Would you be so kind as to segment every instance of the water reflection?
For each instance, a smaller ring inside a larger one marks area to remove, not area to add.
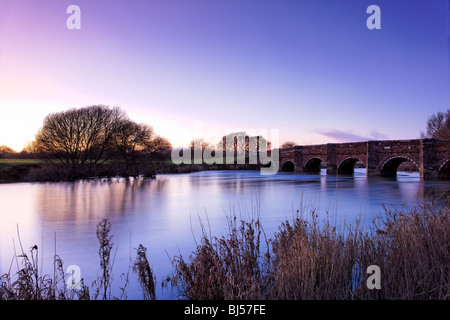
[[[155,182],[144,179],[129,180],[125,179],[116,179],[118,180],[94,181],[82,181],[74,183],[54,183],[42,184],[37,187],[36,203],[35,208],[44,220],[62,221],[73,220],[94,219],[105,216],[112,218],[123,216],[139,207],[143,205],[144,195],[149,195],[163,192],[167,180],[158,178]]]
[[[364,170],[356,169],[352,176],[329,176],[323,171],[319,174],[301,174],[281,172],[273,176],[261,176],[258,171],[211,171],[172,175],[161,175],[155,180],[138,179],[134,180],[83,181],[74,183],[14,184],[0,184],[0,274],[6,272],[10,267],[14,250],[12,239],[17,239],[16,227],[19,226],[21,239],[26,249],[38,243],[43,271],[52,274],[54,248],[67,265],[76,264],[80,266],[84,277],[94,281],[98,273],[97,240],[95,234],[95,227],[100,218],[110,218],[113,226],[113,241],[117,247],[114,268],[119,272],[126,272],[137,247],[141,243],[147,247],[151,262],[159,280],[170,273],[171,265],[167,255],[172,256],[181,253],[186,256],[195,248],[195,238],[201,234],[200,218],[212,234],[219,235],[227,232],[227,217],[231,214],[244,218],[260,217],[266,234],[270,237],[277,229],[280,223],[306,210],[317,209],[319,214],[330,216],[336,224],[351,223],[358,218],[371,223],[374,217],[383,213],[383,205],[396,206],[417,203],[423,199],[435,198],[449,190],[448,182],[434,181],[421,181],[416,174],[399,173],[398,178],[367,177]],[[129,298],[141,298],[137,283],[130,280],[128,291]],[[159,297],[170,298],[168,292],[159,292]]]

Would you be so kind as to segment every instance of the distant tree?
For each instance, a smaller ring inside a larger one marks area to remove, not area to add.
[[[31,140],[33,141],[28,141],[26,142],[24,148],[22,149],[22,153],[23,152],[34,154],[39,152],[39,146],[36,140]]]
[[[11,148],[5,145],[1,145],[0,148],[0,152],[11,153],[15,153],[15,151]]]
[[[426,129],[427,129],[426,135],[421,135],[428,138],[443,139],[450,139],[450,109],[447,109],[446,112],[439,112],[433,115],[428,118],[427,123]]]
[[[0,148],[0,156],[1,158],[8,157],[12,155],[17,154],[17,152],[11,148],[5,145],[1,145]]]
[[[256,136],[257,146],[256,150],[261,151],[269,150],[272,148],[272,144],[271,141],[268,140],[262,136]]]
[[[194,138],[196,139],[192,139],[189,146],[192,148],[199,147],[201,147],[202,151],[207,148],[211,145],[202,138]]]
[[[144,151],[151,159],[160,160],[168,159],[169,156],[170,158],[170,151],[172,147],[172,145],[168,139],[160,136],[156,134],[146,145]]]
[[[295,147],[296,145],[296,143],[292,141],[285,141],[281,146],[281,148],[288,148]]]
[[[227,150],[240,151],[240,152],[244,151],[248,151],[249,147],[249,136],[244,132],[235,132],[237,133],[232,133],[224,137],[223,136],[223,141],[226,148],[224,149]],[[229,137],[232,142],[230,144],[228,140],[227,140]]]
[[[242,152],[267,150],[267,148],[270,148],[271,143],[266,139],[262,136],[253,136],[244,132],[234,132],[222,137],[221,141],[217,144],[218,150],[229,151]]]

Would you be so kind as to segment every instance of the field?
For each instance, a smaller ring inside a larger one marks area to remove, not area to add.
[[[29,165],[33,166],[40,165],[45,163],[45,160],[41,159],[16,159],[0,158],[0,167],[4,167],[19,166],[17,165],[24,166],[29,166]]]

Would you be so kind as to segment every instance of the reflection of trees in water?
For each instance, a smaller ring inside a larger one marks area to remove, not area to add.
[[[238,193],[243,191],[254,186],[256,182],[254,178],[247,173],[243,173],[238,171],[229,171],[224,175],[222,174],[218,176],[215,175],[210,172],[201,172],[194,176],[190,176],[189,182],[190,186],[197,188],[203,188],[207,187],[216,188],[218,187],[223,190],[234,190]]]
[[[269,198],[279,193],[275,190],[291,185],[299,192],[302,190],[314,192],[315,187],[324,199],[330,196],[329,191],[339,191],[339,196],[354,197],[356,202],[365,199],[379,203],[388,203],[392,200],[398,204],[398,200],[408,203],[415,203],[421,200],[435,200],[443,197],[450,192],[447,184],[437,181],[420,181],[420,177],[402,175],[396,178],[371,177],[359,176],[339,178],[335,177],[314,175],[317,179],[304,179],[311,176],[299,175],[299,179],[292,175],[281,175],[263,179],[247,172],[230,171],[216,175],[211,172],[185,175],[164,175],[153,180],[143,179],[136,179],[86,180],[73,183],[57,183],[39,184],[36,200],[36,207],[40,216],[47,220],[61,221],[68,220],[95,220],[101,217],[111,218],[125,216],[135,212],[151,211],[156,204],[155,199],[164,203],[185,202],[189,206],[189,199],[197,199],[202,202],[219,201],[226,199],[233,199],[233,194],[252,194],[256,189]],[[283,196],[279,194],[280,198],[275,200],[283,201]]]
[[[40,185],[38,189],[36,207],[39,208],[39,214],[45,217],[57,220],[74,219],[96,219],[100,217],[106,217],[111,218],[124,215],[135,207],[148,200],[152,193],[163,191],[168,181],[164,179],[148,180],[150,179],[124,179],[101,180],[87,180],[70,183],[52,183]]]

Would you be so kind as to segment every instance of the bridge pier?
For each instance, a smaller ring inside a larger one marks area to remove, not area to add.
[[[439,170],[437,158],[436,140],[432,139],[421,139],[420,142],[419,156],[420,162],[420,176],[421,180],[434,180],[439,178]]]
[[[377,150],[377,142],[375,141],[368,141],[367,144],[367,156],[366,171],[366,175],[369,176],[379,176],[380,174],[380,169],[378,166],[380,162],[379,156],[379,152]]]
[[[303,165],[304,161],[303,148],[302,146],[296,146],[294,150],[294,166],[295,164],[294,172],[302,172],[304,171],[304,167]]]
[[[326,170],[327,174],[332,174],[334,175],[338,173],[338,166],[336,154],[336,144],[332,143],[328,143],[327,145]]]

